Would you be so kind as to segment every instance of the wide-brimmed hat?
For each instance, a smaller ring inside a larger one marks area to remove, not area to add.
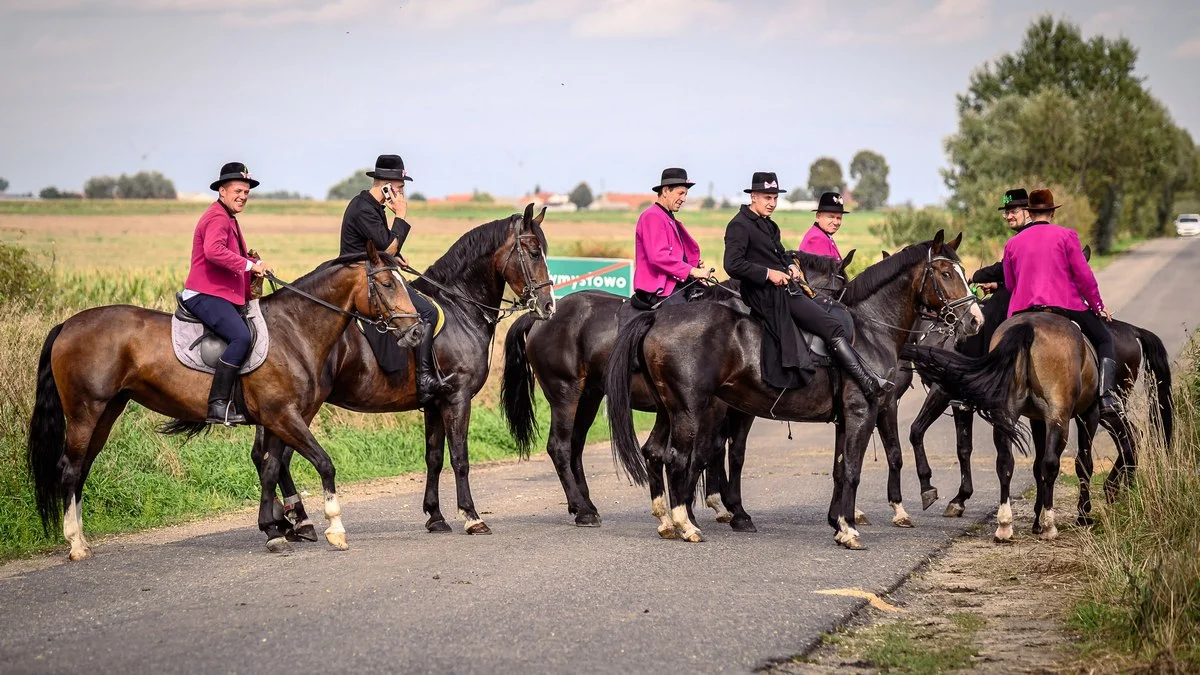
[[[660,193],[661,189],[665,187],[672,187],[682,185],[690,189],[695,183],[688,180],[687,171],[682,168],[666,168],[662,172],[659,184],[650,189],[656,193]]]
[[[844,207],[844,202],[840,193],[834,192],[826,192],[821,194],[817,207],[814,212],[819,213],[823,212],[840,213],[844,214],[849,212]]]
[[[366,172],[367,177],[388,180],[397,180],[412,181],[413,179],[409,177],[404,167],[404,163],[401,157],[397,155],[379,155],[376,161],[374,170]]]
[[[1038,189],[1029,194],[1029,200],[1028,210],[1033,211],[1049,211],[1057,209],[1062,206],[1054,203],[1054,197],[1050,189]]]
[[[1029,196],[1027,192],[1024,188],[1017,188],[1006,191],[1003,199],[1002,206],[997,210],[1005,211],[1020,208],[1029,208]]]
[[[251,189],[257,187],[260,183],[252,178],[251,174],[245,165],[240,162],[230,162],[222,166],[218,180],[210,184],[210,189],[216,191],[224,183],[235,180],[247,182]]]
[[[781,194],[787,191],[779,188],[779,182],[774,172],[754,172],[753,174],[750,188],[744,189],[744,193],[751,193],[758,192],[772,194]]]

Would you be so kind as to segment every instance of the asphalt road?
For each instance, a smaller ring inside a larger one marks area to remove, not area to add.
[[[711,510],[698,511],[705,544],[659,540],[645,493],[616,476],[606,447],[588,450],[588,471],[604,525],[597,529],[574,528],[555,474],[546,457],[476,468],[471,477],[477,502],[494,536],[444,535],[425,534],[420,510],[422,478],[403,477],[379,486],[347,486],[343,510],[352,550],[337,553],[323,544],[305,544],[284,558],[266,552],[250,511],[203,524],[93,542],[94,559],[67,564],[64,554],[0,566],[0,672],[365,672],[544,673],[642,672],[675,673],[746,671],[805,650],[826,630],[862,606],[862,599],[816,592],[857,586],[880,594],[894,587],[928,557],[995,509],[997,490],[987,430],[977,423],[976,494],[962,520],[940,516],[958,481],[950,420],[944,417],[930,432],[928,447],[942,501],[923,513],[909,451],[903,492],[915,529],[892,528],[885,495],[886,463],[868,452],[859,504],[877,524],[860,528],[867,551],[847,551],[835,545],[825,519],[830,491],[832,426],[793,425],[794,441],[781,423],[758,421],[752,436],[745,470],[745,499],[760,532],[742,535],[712,521]],[[1200,257],[1200,240],[1153,241],[1110,265],[1099,275],[1103,294],[1118,317],[1157,331],[1174,354],[1185,344],[1185,326],[1200,322],[1200,295],[1192,287]],[[902,435],[920,405],[920,392],[905,398],[901,413]],[[1032,482],[1027,468],[1020,468],[1013,488],[1021,492]],[[454,500],[450,473],[443,476],[443,499]]]

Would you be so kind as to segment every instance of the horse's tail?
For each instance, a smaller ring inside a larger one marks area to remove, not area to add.
[[[1170,366],[1170,358],[1162,341],[1155,333],[1133,325],[1136,336],[1142,345],[1145,358],[1145,370],[1154,376],[1157,388],[1158,414],[1152,414],[1152,419],[1157,422],[1167,446],[1171,446],[1173,439],[1173,407],[1172,376]]]
[[[619,332],[612,350],[604,378],[608,417],[611,433],[614,462],[619,460],[632,480],[638,485],[646,485],[648,480],[648,469],[634,429],[631,391],[634,361],[641,351],[644,338],[655,323],[655,312],[646,312],[635,318]]]
[[[173,419],[162,423],[157,427],[157,431],[162,434],[169,435],[184,435],[184,443],[199,435],[206,434],[212,430],[213,426],[205,422],[188,421],[176,419]]]
[[[34,484],[36,506],[45,532],[61,523],[62,513],[62,460],[66,451],[65,437],[66,427],[64,410],[52,369],[51,359],[53,346],[63,327],[60,323],[51,329],[45,340],[38,365],[36,397],[29,425],[27,452],[28,469]]]
[[[537,319],[533,314],[527,313],[518,318],[509,329],[506,336],[504,367],[500,394],[503,413],[515,442],[520,457],[529,458],[531,445],[538,430],[534,396],[535,379],[526,354],[527,336]]]
[[[1023,354],[1027,355],[1036,335],[1031,325],[1022,323],[1013,326],[1006,331],[996,347],[983,357],[973,358],[938,348],[905,344],[901,351],[901,358],[911,360],[924,380],[938,384],[954,398],[971,405],[1009,441],[1025,455],[1028,451],[1027,442],[1016,417],[1008,414],[1007,403],[1013,376]]]

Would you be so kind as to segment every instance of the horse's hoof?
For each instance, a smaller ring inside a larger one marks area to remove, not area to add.
[[[748,517],[743,519],[735,519],[730,522],[731,527],[734,531],[741,532],[746,532],[750,533],[757,532],[757,530],[751,519]]]
[[[328,543],[337,550],[349,550],[345,532],[334,532],[326,531],[325,536]]]
[[[91,557],[92,553],[90,548],[82,548],[80,549],[72,549],[69,554],[69,561],[80,561]]]
[[[1040,539],[1048,541],[1053,540],[1058,537],[1058,528],[1053,526],[1046,529],[1040,534]]]
[[[1035,521],[1032,526],[1031,530],[1033,534],[1037,535],[1043,533],[1043,528],[1040,523]]]
[[[855,525],[869,525],[871,524],[868,517],[865,513],[860,512],[855,514]]]
[[[849,550],[866,550],[866,547],[862,545],[857,537],[848,537],[843,540],[842,545]]]
[[[425,525],[428,532],[433,533],[448,533],[452,532],[452,529],[445,520],[430,520]]]
[[[733,519],[733,513],[727,512],[718,513],[715,518],[715,521],[719,523],[731,523]]]
[[[493,533],[488,526],[482,521],[478,521],[466,527],[465,532],[470,535],[489,535]]]
[[[903,528],[913,528],[914,526],[912,521],[909,516],[905,515],[905,516],[893,519],[893,524],[898,527]]]
[[[935,487],[921,493],[921,495],[923,510],[927,510],[931,506],[939,499],[938,491],[936,487]]]
[[[1076,521],[1078,526],[1083,527],[1089,527],[1094,524],[1094,520],[1091,516],[1085,515],[1078,516]]]
[[[293,529],[285,535],[288,541],[297,542],[301,541],[314,542],[319,541],[313,524],[309,523]]]
[[[695,531],[682,535],[682,540],[692,543],[699,543],[704,541],[704,538],[700,530],[695,530]]]
[[[994,534],[993,540],[995,544],[1009,544],[1013,543],[1013,528],[1011,524],[1003,524],[998,527]]]
[[[293,552],[293,548],[286,537],[275,537],[270,539],[266,543],[266,547],[269,552],[277,554],[284,554]]]
[[[660,525],[657,530],[659,536],[663,539],[671,540],[680,538],[674,526],[666,526]]]
[[[948,518],[955,517],[953,518],[962,517],[965,511],[964,505],[952,501],[945,510],[943,516]]]
[[[578,527],[599,527],[601,524],[601,520],[598,514],[594,513],[584,513],[576,516],[575,523]]]

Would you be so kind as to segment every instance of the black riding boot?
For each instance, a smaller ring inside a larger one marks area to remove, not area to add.
[[[232,392],[239,375],[240,366],[231,366],[222,360],[218,359],[209,395],[207,417],[206,422],[210,424],[222,424],[229,426],[248,423],[246,419],[234,406]]]
[[[1116,363],[1113,359],[1103,358],[1100,361],[1099,376],[1100,412],[1102,416],[1114,414],[1124,414],[1123,407],[1113,392],[1116,375]]]
[[[430,325],[416,351],[417,358],[416,373],[416,387],[419,406],[424,406],[430,403],[439,394],[447,393],[450,389],[449,383],[442,379],[437,372],[433,350],[434,332],[433,327]]]
[[[895,385],[890,381],[875,374],[867,364],[862,361],[861,357],[846,338],[834,338],[829,345],[840,367],[854,379],[867,397],[871,399],[876,398],[883,393],[892,391]]]

